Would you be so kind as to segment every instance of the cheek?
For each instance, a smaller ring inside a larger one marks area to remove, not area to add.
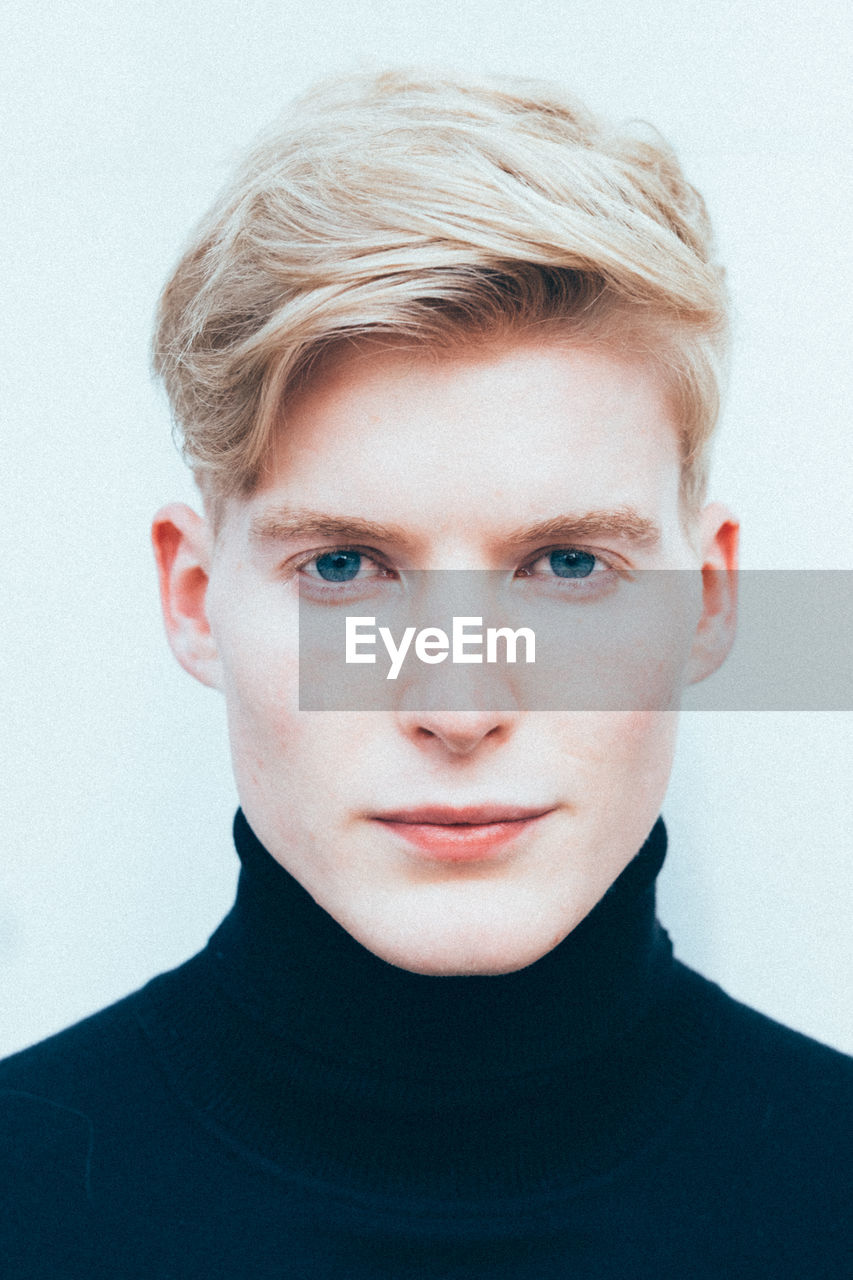
[[[675,712],[667,712],[642,710],[618,714],[613,718],[618,722],[614,728],[614,737],[623,743],[625,752],[630,756],[650,753],[654,754],[671,749],[674,739],[679,715]]]
[[[222,689],[225,699],[232,746],[261,759],[289,748],[300,733],[299,692],[298,647],[287,636],[271,628],[255,625],[249,616],[222,630],[218,643],[223,672]]]
[[[677,712],[634,711],[630,712],[585,712],[572,716],[563,738],[566,754],[582,760],[590,784],[600,796],[622,796],[636,798],[651,792],[662,797],[667,785],[674,751],[678,719]]]
[[[666,792],[672,767],[678,719],[677,712],[636,712],[617,717],[621,721],[613,746],[614,772],[614,785],[629,806],[634,805],[640,812],[646,812],[651,820],[660,808]]]
[[[299,668],[297,654],[277,655],[275,661],[229,665],[224,689],[235,774],[254,785],[271,785],[279,797],[299,795],[301,804],[310,803],[310,797],[331,797],[340,782],[353,768],[353,762],[363,758],[366,735],[354,714],[339,716],[329,712],[299,710]]]

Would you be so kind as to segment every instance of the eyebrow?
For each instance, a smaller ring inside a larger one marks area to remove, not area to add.
[[[662,536],[660,525],[627,505],[612,509],[592,510],[576,516],[559,516],[514,529],[505,537],[508,546],[520,546],[535,542],[568,542],[600,539],[621,541],[643,549],[651,549],[660,543]]]
[[[339,516],[303,509],[284,509],[276,511],[257,514],[250,523],[249,535],[251,542],[260,543],[284,541],[295,538],[312,537],[356,542],[373,541],[407,544],[412,541],[410,534],[400,526],[386,524],[354,516]]]
[[[616,539],[640,548],[650,549],[659,543],[662,535],[658,524],[628,505],[612,509],[593,510],[577,515],[561,515],[510,530],[501,540],[505,546],[518,548],[539,542],[573,542],[600,539]],[[291,508],[259,513],[251,521],[249,534],[251,541],[261,544],[307,537],[353,542],[381,542],[413,547],[415,541],[410,533],[400,526],[373,521],[356,516],[339,516],[312,510]]]

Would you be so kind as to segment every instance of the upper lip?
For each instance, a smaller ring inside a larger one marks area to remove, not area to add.
[[[552,810],[555,806],[537,806],[533,807],[514,805],[480,804],[462,807],[437,805],[395,810],[373,814],[375,818],[382,821],[421,824],[446,825],[482,825],[501,822],[525,820],[540,816]]]

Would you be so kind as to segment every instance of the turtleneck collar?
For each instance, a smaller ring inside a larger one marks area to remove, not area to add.
[[[337,1062],[368,1071],[449,1083],[476,1075],[480,1081],[541,1069],[597,1051],[639,1019],[664,987],[672,956],[668,939],[655,920],[655,880],[666,854],[666,831],[659,818],[644,845],[592,911],[559,945],[529,967],[503,975],[442,977],[412,973],[383,961],[350,936],[262,846],[239,809],[234,822],[234,840],[242,864],[235,907],[209,943],[225,988],[236,1002],[255,1013],[268,1031]]]
[[[359,944],[266,852],[239,811],[233,827],[241,868],[235,905],[199,955],[149,984],[140,1021],[176,1093],[198,1118],[232,1145],[296,1177],[319,1177],[337,1186],[384,1193],[472,1197],[539,1190],[611,1168],[655,1134],[688,1090],[705,1056],[709,1031],[698,1023],[667,936],[655,918],[655,880],[666,852],[666,830],[659,819],[645,843],[590,914],[552,951],[524,969],[504,975],[444,977],[415,974],[387,963]]]

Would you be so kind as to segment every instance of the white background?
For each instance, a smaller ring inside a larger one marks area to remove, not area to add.
[[[736,306],[736,361],[712,491],[742,517],[744,565],[750,568],[853,568],[850,358],[850,33],[844,0],[737,0],[551,0],[324,0],[296,5],[275,0],[96,0],[60,5],[6,0],[3,148],[2,463],[2,676],[3,796],[0,877],[0,1054],[32,1042],[131,990],[200,947],[232,901],[237,864],[229,839],[234,800],[220,700],[177,668],[162,638],[148,538],[149,517],[163,500],[193,496],[171,442],[166,405],[148,381],[147,344],[156,295],[186,236],[249,139],[297,92],[328,71],[409,63],[464,71],[532,74],[559,80],[608,116],[648,118],[668,136],[711,207]],[[695,713],[687,715],[666,806],[672,848],[661,882],[661,912],[681,955],[742,999],[819,1038],[853,1051],[851,893],[853,714]]]

